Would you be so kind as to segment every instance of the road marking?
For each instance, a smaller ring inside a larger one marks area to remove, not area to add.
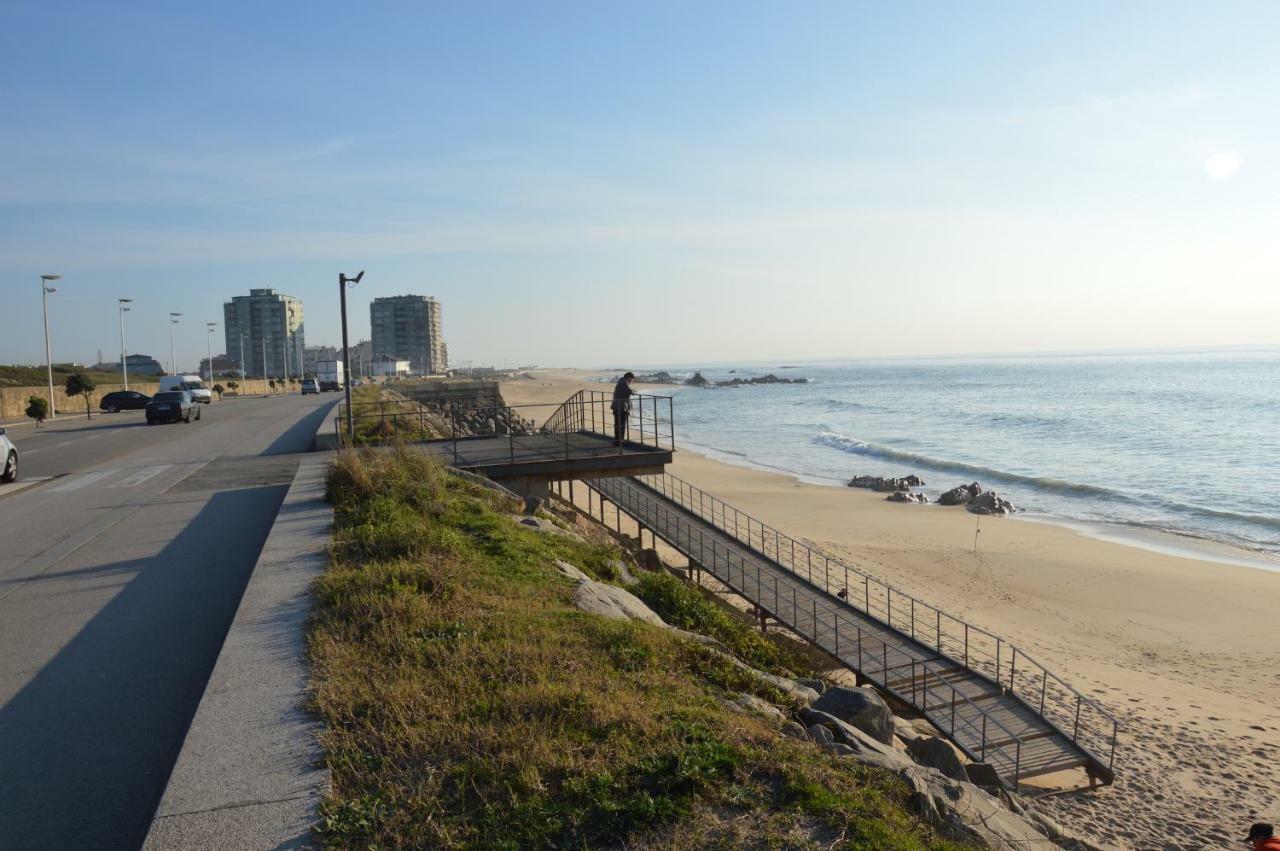
[[[92,472],[51,489],[50,492],[60,492],[75,491],[100,480],[116,472],[113,468]]]
[[[142,469],[119,481],[108,486],[111,488],[134,487],[143,483],[173,466],[170,464],[156,466]]]

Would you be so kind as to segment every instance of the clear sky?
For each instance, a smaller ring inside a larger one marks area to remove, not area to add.
[[[304,299],[309,344],[338,342],[336,273],[368,270],[352,293],[354,336],[367,335],[370,297],[409,292],[439,297],[453,361],[596,365],[1280,342],[1280,3],[1251,3],[521,3],[89,3],[9,1],[0,30],[0,362],[43,362],[38,275],[64,274],[50,303],[55,360],[89,360],[119,352],[115,297],[134,297],[129,349],[168,358],[168,311],[181,311],[180,367],[205,353],[204,321],[221,321],[223,300],[266,285]]]

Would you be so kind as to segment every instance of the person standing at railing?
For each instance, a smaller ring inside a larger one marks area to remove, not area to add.
[[[614,388],[611,406],[614,422],[614,436],[616,446],[621,447],[626,436],[627,424],[631,411],[631,398],[636,392],[630,387],[635,378],[634,373],[628,371],[619,379]]]

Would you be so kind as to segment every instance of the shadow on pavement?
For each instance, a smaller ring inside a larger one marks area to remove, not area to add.
[[[132,578],[0,711],[0,844],[5,850],[74,848],[136,849],[143,840],[246,585],[287,489],[287,484],[216,494],[156,556],[49,574],[26,584],[22,593],[56,596],[69,590],[58,585],[76,573],[98,571],[106,578],[132,573]]]
[[[328,416],[330,411],[337,405],[337,399],[317,408],[306,415],[282,434],[265,450],[260,454],[265,455],[289,454],[301,452],[311,452],[314,448],[314,439],[317,430]]]

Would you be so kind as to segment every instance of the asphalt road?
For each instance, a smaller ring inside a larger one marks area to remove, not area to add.
[[[9,431],[23,457],[22,475],[54,478],[0,497],[0,823],[0,849],[134,849],[142,842],[247,581],[299,462],[296,453],[308,450],[318,424],[330,414],[335,395],[216,401],[204,410],[200,423],[146,426],[139,411],[44,428]]]

